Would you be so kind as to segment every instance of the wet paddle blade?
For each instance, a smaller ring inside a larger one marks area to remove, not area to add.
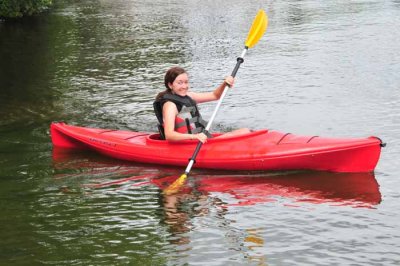
[[[170,185],[162,192],[167,195],[171,195],[177,193],[181,188],[184,184],[187,178],[187,174],[182,174],[181,176]]]
[[[260,9],[257,14],[254,20],[245,42],[245,46],[249,48],[253,47],[260,39],[263,35],[266,30],[268,23],[268,19],[266,14],[264,10]]]

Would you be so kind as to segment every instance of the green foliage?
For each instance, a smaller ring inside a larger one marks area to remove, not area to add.
[[[52,0],[0,0],[0,17],[7,18],[15,18],[32,15],[40,12],[48,8],[52,4]]]

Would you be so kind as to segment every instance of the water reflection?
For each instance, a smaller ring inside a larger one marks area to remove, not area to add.
[[[373,207],[381,202],[381,194],[373,173],[344,173],[308,172],[269,177],[267,176],[224,176],[217,178],[211,176],[203,179],[199,187],[200,191],[230,193],[238,201],[236,205],[250,205],[265,202],[275,201],[276,197],[282,197],[292,199],[294,204],[305,203],[313,203],[318,204],[327,203],[335,205],[351,206],[356,207]]]
[[[366,207],[373,207],[381,202],[381,195],[374,173],[340,173],[318,172],[292,172],[288,173],[282,172],[248,173],[244,174],[235,172],[228,173],[219,171],[210,175],[210,170],[194,170],[188,182],[177,195],[169,198],[163,194],[163,202],[168,208],[188,199],[200,199],[204,196],[214,196],[220,193],[231,195],[233,200],[224,204],[228,206],[244,206],[262,203],[275,202],[277,198],[284,198],[291,199],[292,203],[296,205],[304,203],[322,204],[326,203],[337,206]],[[95,176],[99,175],[104,177],[100,180],[89,179],[93,188],[126,185],[129,181],[131,186],[140,187],[147,185],[156,185],[162,190],[172,183],[179,176],[180,172],[178,168],[136,164],[130,164],[95,156],[94,154],[79,154],[66,150],[54,148],[53,153],[53,160],[57,169],[91,169],[84,174]],[[121,179],[121,175],[131,175]]]
[[[171,240],[171,244],[190,244],[190,239],[187,233],[190,232],[193,227],[193,225],[191,221],[194,217],[205,216],[209,213],[209,208],[212,207],[207,205],[207,196],[199,194],[178,194],[167,196],[163,194],[161,200],[164,213],[163,218],[161,222],[165,224],[169,227],[169,231],[173,237]]]
[[[284,198],[291,199],[294,206],[304,203],[322,204],[326,203],[337,206],[368,207],[373,207],[381,202],[381,195],[379,191],[379,186],[373,173],[338,173],[316,172],[304,172],[300,173],[281,174],[283,173],[272,174],[268,173],[260,175],[239,175],[235,174],[225,175],[210,175],[198,174],[192,178],[191,188],[186,187],[183,193],[200,193],[206,195],[215,195],[215,193],[226,193],[232,196],[234,200],[226,204],[229,206],[243,206],[271,202],[276,202],[278,198]],[[163,188],[171,181],[162,179],[153,179],[152,182]]]

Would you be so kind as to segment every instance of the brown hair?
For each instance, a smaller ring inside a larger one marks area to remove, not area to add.
[[[171,67],[166,73],[164,77],[164,83],[166,88],[167,89],[161,92],[156,96],[156,100],[157,100],[167,93],[171,93],[172,91],[168,84],[171,83],[173,83],[178,76],[184,73],[188,73],[183,68],[179,67]]]

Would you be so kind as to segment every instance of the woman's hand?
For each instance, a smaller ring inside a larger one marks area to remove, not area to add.
[[[230,87],[231,88],[233,87],[235,79],[233,78],[235,77],[229,76],[225,78],[224,83]]]
[[[196,139],[202,142],[203,144],[206,143],[208,138],[207,137],[204,133],[200,133],[196,134],[191,134],[191,139],[193,139],[191,140]]]

